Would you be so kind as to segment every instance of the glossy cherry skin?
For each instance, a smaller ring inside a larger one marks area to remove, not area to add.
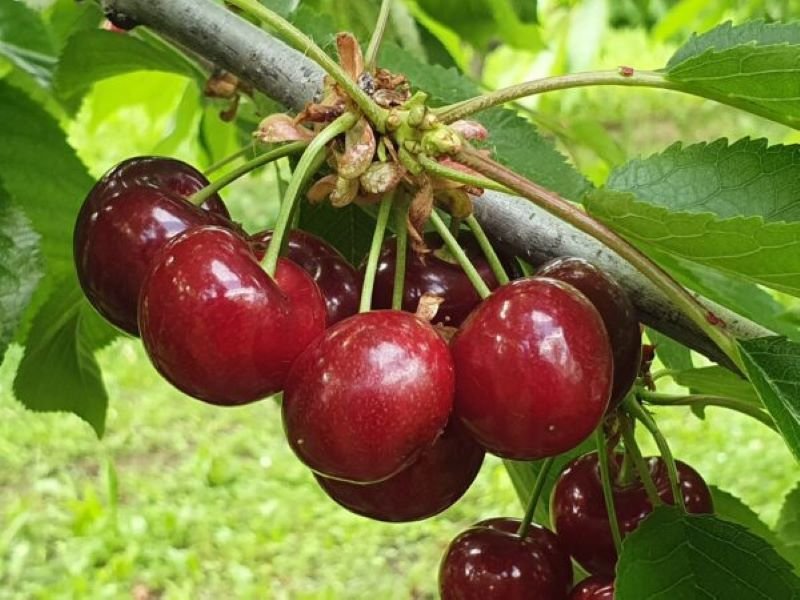
[[[282,407],[284,428],[290,445],[301,461],[320,475],[352,482],[373,483],[388,479],[409,465],[435,441],[445,427],[452,409],[454,380],[453,365],[447,345],[429,324],[408,313],[397,311],[373,311],[356,315],[334,325],[304,351],[293,365],[286,382]]]
[[[568,600],[614,600],[614,579],[610,577],[600,576],[590,576],[577,584],[570,593]]]
[[[583,259],[570,257],[555,259],[541,266],[537,271],[537,275],[556,279],[572,285],[582,293],[594,304],[602,318],[610,340],[614,361],[613,384],[609,409],[616,408],[631,388],[637,377],[641,363],[641,330],[635,309],[624,289],[615,281],[591,263]]]
[[[597,427],[607,407],[611,388],[612,360],[608,337],[599,314],[586,297],[567,284],[548,278],[527,278],[514,281],[496,290],[472,312],[452,341],[451,346],[456,372],[455,412],[473,435],[488,451],[505,458],[532,460],[557,455],[578,445]]]
[[[451,420],[441,436],[410,465],[385,481],[372,484],[358,484],[316,476],[318,482],[322,488],[334,501],[354,513],[381,521],[394,522],[408,522],[429,518],[447,509],[463,496],[475,479],[483,462],[484,451],[469,435],[457,420]]]
[[[583,568],[593,574],[613,576],[617,559],[604,500],[596,452],[584,455],[569,463],[562,472],[552,492],[551,505],[552,524],[564,547]],[[637,479],[634,484],[624,487],[614,483],[613,490],[615,509],[623,537],[634,530],[653,510],[643,485]],[[700,475],[689,466],[677,460],[678,474],[687,510],[691,513],[713,513],[713,505],[710,490]],[[653,457],[647,461],[660,498],[666,503],[674,504],[665,463],[659,458]],[[616,466],[612,460],[612,472],[614,476],[622,462],[622,454],[617,454]]]
[[[325,305],[318,287],[302,269],[290,261],[280,260],[274,281],[262,268],[247,241],[228,229],[213,226],[204,226],[189,230],[168,243],[159,254],[143,283],[139,307],[139,324],[144,345],[156,369],[176,387],[194,397],[216,405],[236,405],[251,402],[280,391],[293,361],[325,328]]]
[[[564,600],[572,581],[572,571],[568,555],[560,548],[557,537],[547,529],[533,524],[525,538],[520,538],[516,533],[520,521],[513,519],[491,519],[479,523],[458,535],[450,544],[441,562],[439,573],[439,589],[442,600],[510,600],[534,598],[538,600]]]
[[[443,246],[441,238],[435,233],[425,234],[426,243],[433,251],[421,257],[409,248],[406,260],[406,271],[402,309],[409,312],[415,312],[420,299],[424,293],[434,294],[444,298],[444,302],[440,305],[433,323],[458,327],[474,307],[480,303],[481,299],[457,262],[442,259],[439,254]],[[377,269],[372,306],[376,309],[390,308],[392,304],[397,247],[395,237],[384,242]],[[465,231],[459,235],[459,241],[486,284],[492,289],[498,287],[498,282],[475,239]]]
[[[320,238],[302,230],[293,230],[289,233],[286,253],[286,257],[304,269],[317,284],[325,299],[329,326],[357,313],[359,308],[362,279],[359,273],[336,249]],[[257,256],[263,256],[272,238],[272,231],[265,231],[250,237]]]

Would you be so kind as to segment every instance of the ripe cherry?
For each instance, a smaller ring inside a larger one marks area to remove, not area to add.
[[[457,420],[451,420],[441,436],[410,465],[385,481],[372,484],[357,484],[316,476],[318,483],[331,498],[345,508],[357,514],[381,521],[404,522],[426,519],[443,511],[460,499],[475,479],[483,462],[484,451],[469,435]]]
[[[444,302],[440,305],[433,323],[458,327],[474,307],[480,303],[480,298],[458,263],[447,257],[442,238],[435,233],[425,234],[425,242],[433,251],[421,257],[409,248],[406,260],[406,271],[402,309],[409,312],[415,312],[420,299],[426,293],[444,297]],[[391,238],[384,243],[380,256],[376,276],[372,306],[377,309],[390,308],[392,303],[397,249],[396,238]],[[490,289],[496,288],[498,283],[475,238],[467,232],[460,232],[459,242]],[[507,270],[511,267],[517,269],[514,259],[507,258],[503,261]],[[520,275],[515,270],[510,276]]]
[[[532,460],[557,455],[576,446],[597,427],[607,407],[611,388],[612,360],[608,338],[600,316],[592,304],[571,285],[548,278],[528,278],[515,281],[496,290],[470,315],[452,341],[451,348],[456,369],[455,412],[473,435],[489,451],[505,458]]]
[[[185,232],[167,244],[158,255],[142,286],[139,308],[139,324],[144,345],[154,365],[164,377],[187,394],[213,404],[232,405],[248,403],[281,390],[292,362],[325,328],[325,305],[317,286],[301,268],[287,260],[280,260],[274,281],[262,269],[247,241],[230,230],[214,226],[202,226]]]
[[[624,398],[636,380],[641,362],[641,329],[633,306],[625,291],[618,283],[585,259],[567,257],[555,259],[541,266],[537,271],[537,275],[556,279],[572,285],[582,293],[594,304],[602,318],[608,334],[613,354],[614,365],[613,384],[609,409],[615,408]]]
[[[288,236],[286,257],[297,264],[308,273],[319,287],[326,302],[328,327],[358,312],[362,279],[357,270],[334,248],[322,239],[302,230],[292,230]],[[262,257],[272,238],[272,231],[265,231],[250,237],[257,256]]]
[[[91,190],[79,212],[74,230],[73,249],[78,278],[89,301],[108,321],[132,335],[138,335],[136,308],[142,281],[156,254],[169,239],[191,227],[213,223],[234,228],[219,197],[212,198],[202,211],[184,198],[208,183],[203,176],[189,165],[170,159],[144,157],[125,161],[107,173]]]
[[[546,528],[533,524],[524,539],[518,536],[519,520],[500,518],[481,522],[461,533],[451,542],[442,560],[439,573],[439,589],[442,600],[509,600],[535,598],[539,600],[564,600],[572,581],[572,570],[568,555],[561,548],[557,537]]]
[[[610,577],[600,576],[590,576],[577,584],[570,593],[568,600],[614,600],[614,579]]]
[[[551,509],[553,526],[565,548],[582,567],[592,574],[613,575],[617,559],[602,489],[597,453],[593,452],[578,458],[568,464],[562,472],[552,492]],[[629,485],[623,486],[612,477],[615,509],[623,537],[634,530],[653,509],[642,483],[637,479]],[[681,461],[677,461],[678,475],[687,510],[692,513],[709,513],[713,511],[712,497],[709,488],[697,472]],[[660,458],[652,457],[647,462],[660,498],[666,503],[674,504],[666,466]],[[622,454],[616,454],[616,462],[611,460],[612,474],[619,470],[622,460]]]
[[[397,311],[374,311],[356,315],[336,324],[304,351],[293,365],[286,383],[282,408],[284,428],[290,445],[302,462],[321,475],[353,482],[372,483],[387,479],[408,466],[435,441],[445,427],[452,408],[454,379],[452,362],[447,345],[429,324],[408,313]]]

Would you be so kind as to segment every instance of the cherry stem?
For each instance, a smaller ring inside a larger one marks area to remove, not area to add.
[[[443,240],[452,257],[456,260],[473,286],[480,297],[484,299],[490,295],[491,291],[467,256],[435,209],[431,214],[430,219],[437,232]]]
[[[675,395],[651,392],[641,389],[638,393],[641,399],[651,404],[663,406],[688,406],[702,408],[708,406],[713,406],[725,408],[739,412],[759,421],[774,431],[778,431],[773,419],[756,405],[748,401],[730,397],[703,394]]]
[[[680,509],[686,512],[686,509],[678,475],[677,467],[672,453],[666,439],[653,418],[641,405],[635,396],[630,395],[624,400],[623,404],[628,413],[642,423],[648,430],[652,436],[666,465],[673,497],[674,501]]]
[[[391,7],[392,0],[383,0],[380,9],[378,16],[368,47],[365,57],[365,71],[372,72],[375,70],[379,50],[384,37]]]
[[[370,311],[372,300],[376,273],[382,245],[392,208],[393,200],[393,194],[389,193],[381,201],[378,212],[376,225],[374,231],[366,265],[360,301],[359,312],[363,313]]]
[[[471,174],[443,165],[436,160],[426,155],[420,154],[417,158],[419,162],[428,173],[435,176],[478,188],[489,189],[505,193],[512,193],[509,188],[494,181],[478,175]]]
[[[525,514],[518,530],[518,536],[524,539],[529,531],[532,521],[546,482],[548,474],[554,462],[554,458],[550,457],[541,462],[540,469],[532,490]]]
[[[612,230],[591,217],[583,211],[554,192],[526,179],[469,147],[465,148],[455,154],[456,160],[506,186],[518,194],[528,199],[541,208],[596,239],[614,251],[650,280],[680,309],[702,330],[708,335],[729,358],[744,372],[745,371],[735,338],[723,329],[724,324],[715,325],[708,320],[708,309],[703,306],[667,273],[642,253]]]
[[[509,283],[510,279],[495,250],[480,224],[474,215],[470,215],[464,220],[476,239],[495,277],[500,285],[504,285]]]
[[[600,469],[602,488],[614,545],[618,556],[621,551],[622,538],[614,503],[612,481],[610,470],[608,451],[606,446],[606,442],[603,430],[603,424],[601,423],[596,430],[594,435],[597,447],[598,461]]]
[[[203,204],[204,202],[217,193],[223,188],[259,167],[302,150],[308,145],[308,142],[301,141],[286,144],[258,156],[244,163],[200,190],[188,198],[189,202],[198,206]]]
[[[654,508],[661,505],[662,501],[659,495],[649,468],[643,456],[636,440],[634,427],[635,423],[628,415],[622,414],[620,419],[621,429],[625,447],[626,455],[631,457],[651,504]]]
[[[390,306],[395,310],[401,310],[403,301],[406,269],[408,240],[407,219],[408,202],[398,202],[395,208],[396,253],[395,262],[395,269],[393,285],[392,305]]]
[[[372,123],[379,132],[384,132],[386,119],[388,112],[377,105],[340,66],[307,36],[292,24],[273,11],[265,7],[256,0],[229,0],[229,3],[243,10],[248,14],[271,26],[281,38],[294,48],[314,60],[342,89],[355,103]]]
[[[632,460],[627,452],[623,456],[621,468],[616,478],[617,484],[624,487],[631,484],[634,476]]]
[[[293,209],[301,188],[307,180],[324,162],[327,144],[337,136],[346,131],[356,123],[359,118],[356,114],[348,112],[339,117],[317,134],[304,151],[289,181],[274,228],[272,238],[262,263],[265,269],[270,276],[274,275],[284,238],[291,220]]]
[[[256,152],[256,148],[252,145],[246,146],[240,149],[228,156],[214,163],[204,170],[204,175],[207,176],[241,157],[247,156],[251,152]]]

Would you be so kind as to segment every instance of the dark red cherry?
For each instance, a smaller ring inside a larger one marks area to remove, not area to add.
[[[600,576],[590,576],[579,583],[573,588],[567,600],[614,600],[614,580],[612,577]]]
[[[248,242],[230,230],[214,226],[202,226],[185,232],[167,244],[158,255],[143,284],[139,307],[139,324],[144,345],[154,365],[165,378],[187,394],[213,404],[236,405],[257,400],[281,390],[292,362],[325,328],[325,305],[317,286],[302,269],[290,261],[280,259],[274,282],[262,268]]]
[[[302,462],[321,475],[353,482],[372,483],[387,479],[411,464],[440,434],[448,421],[453,401],[453,365],[447,345],[429,324],[408,313],[397,311],[375,311],[356,315],[336,324],[304,351],[293,365],[286,383],[282,407],[284,428],[290,445]]]
[[[322,239],[302,230],[294,230],[289,233],[287,246],[286,257],[304,269],[318,285],[326,303],[329,326],[357,313],[359,306],[362,281],[360,274],[338,251]],[[272,238],[272,231],[265,231],[250,237],[257,256],[262,258]]]
[[[459,265],[453,259],[447,258],[442,239],[435,233],[429,233],[425,235],[425,242],[432,251],[422,257],[409,249],[407,253],[403,303],[402,309],[409,312],[415,312],[421,296],[426,293],[442,296],[445,300],[439,307],[434,323],[458,327],[481,299]],[[376,309],[390,308],[392,304],[397,247],[395,238],[391,238],[384,243],[380,256],[376,276],[372,306]],[[496,288],[498,284],[487,261],[473,236],[467,232],[461,232],[458,240],[490,289]],[[513,259],[506,259],[505,263],[512,264]]]
[[[532,460],[557,455],[578,445],[597,427],[607,407],[611,388],[612,360],[608,338],[600,316],[592,304],[571,285],[548,278],[527,278],[514,281],[496,290],[471,314],[453,339],[451,346],[456,372],[455,412],[473,435],[488,451],[506,458]]]
[[[318,482],[322,488],[332,499],[345,508],[357,514],[381,521],[404,522],[426,519],[443,511],[460,499],[476,478],[484,458],[484,451],[469,435],[457,420],[451,420],[441,436],[409,466],[385,481],[372,484],[357,484],[316,476]]]
[[[617,558],[614,547],[602,489],[597,452],[584,455],[569,463],[562,472],[552,492],[551,511],[553,526],[564,547],[580,565],[590,573],[613,576]],[[615,509],[623,536],[633,531],[653,509],[649,501],[644,487],[638,479],[626,487],[616,483],[616,475],[622,462],[622,454],[617,454],[612,462],[613,490]],[[700,475],[688,465],[677,460],[678,474],[687,510],[692,513],[712,513],[713,505],[710,490]],[[648,465],[659,495],[665,503],[674,504],[665,464],[659,457],[648,458]]]
[[[624,398],[636,380],[641,363],[641,330],[635,310],[625,291],[618,283],[585,259],[568,257],[555,259],[541,266],[536,275],[557,279],[572,285],[587,297],[596,307],[602,318],[609,336],[613,355],[614,365],[613,384],[609,409],[615,408]]]
[[[556,536],[545,528],[533,524],[524,539],[519,537],[516,532],[520,521],[509,519],[492,519],[479,523],[458,535],[450,544],[441,562],[439,574],[439,589],[442,600],[520,600],[534,598],[538,600],[564,600],[572,581],[572,571],[568,556],[560,547]]]

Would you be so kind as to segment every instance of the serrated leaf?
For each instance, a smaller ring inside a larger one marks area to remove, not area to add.
[[[192,77],[195,73],[185,58],[165,47],[157,47],[129,35],[122,35],[107,31],[98,30],[78,32],[71,37],[64,48],[55,75],[55,89],[66,105],[76,110],[81,98],[95,82],[110,77],[135,71],[146,70],[167,72]]]
[[[334,208],[327,201],[315,205],[305,204],[301,208],[300,221],[300,228],[325,239],[341,252],[350,263],[357,266],[367,253],[375,224],[375,219],[353,203],[341,208]]]
[[[41,412],[72,412],[91,425],[99,437],[103,435],[108,398],[94,353],[120,334],[100,317],[88,303],[73,275],[57,284],[55,291],[35,316],[27,339],[25,351],[14,381],[14,392],[17,399],[30,410]]]
[[[665,75],[668,79],[681,84],[689,91],[696,94],[729,101],[744,109],[795,127],[800,127],[800,26],[796,23],[767,25],[761,21],[736,27],[726,23],[707,33],[693,38],[669,60]]]
[[[796,458],[800,461],[800,344],[781,337],[768,337],[749,340],[739,340],[739,346],[747,374],[764,405],[773,418],[778,429]]]
[[[39,237],[32,229],[29,221],[21,209],[13,205],[5,189],[0,185],[0,363],[2,363],[5,353],[25,310],[42,275],[42,266],[39,251]]]
[[[578,200],[589,187],[589,183],[555,148],[552,143],[541,136],[535,126],[512,111],[496,108],[479,113],[474,118],[489,130],[488,146],[493,149],[496,159],[504,165],[571,200]],[[391,70],[406,75],[416,88],[429,93],[431,105],[437,106],[459,101],[480,94],[478,88],[454,69],[422,63],[396,46],[386,44],[381,55],[381,65]]]
[[[40,85],[48,86],[51,80],[52,70],[56,63],[55,51],[51,37],[39,14],[18,0],[0,0],[0,56],[4,56],[16,66],[34,77]]]
[[[749,530],[754,534],[765,539],[774,545],[776,536],[751,508],[746,505],[742,500],[730,493],[712,485],[711,489],[714,508],[714,513],[718,518],[741,525]]]
[[[683,147],[679,142],[663,152],[644,159],[631,161],[613,171],[607,182],[608,189],[635,194],[640,200],[675,211],[695,213],[711,213],[721,218],[732,218],[740,216],[761,216],[765,222],[800,221],[800,145],[777,145],[769,147],[766,139],[754,140],[745,138],[731,144],[725,139]]]
[[[664,506],[656,509],[634,532],[625,538],[617,568],[615,595],[616,600],[680,600],[709,599],[728,600],[740,598],[774,600],[779,598],[788,600],[800,597],[800,580],[792,573],[791,566],[764,540],[741,526],[707,515],[688,515],[673,507]]]
[[[800,569],[800,483],[787,495],[782,506],[776,527],[777,535],[785,550],[787,558],[795,563],[796,569]]]
[[[711,395],[717,395],[741,399],[760,404],[759,398],[754,388],[750,382],[742,378],[725,368],[718,366],[710,366],[680,371],[672,375],[677,384],[691,389],[696,393]]]
[[[607,224],[636,245],[646,250],[650,248],[743,277],[753,282],[800,297],[800,223],[765,223],[761,217],[740,217],[720,220],[710,213],[673,212],[667,209],[640,201],[631,194],[604,189],[590,192],[585,200],[585,206],[592,215]]]

